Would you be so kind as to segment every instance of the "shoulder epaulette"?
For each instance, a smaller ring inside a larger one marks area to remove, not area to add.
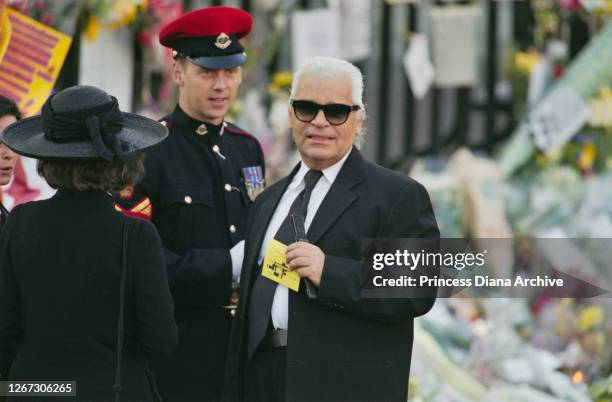
[[[127,215],[139,218],[150,221],[152,216],[153,209],[149,197],[144,197],[141,201],[137,202],[136,205],[131,208],[124,208],[115,202],[115,209]]]
[[[225,131],[231,134],[244,136],[244,137],[257,141],[256,137],[249,133],[243,130],[237,126],[231,123],[227,123],[225,127]]]

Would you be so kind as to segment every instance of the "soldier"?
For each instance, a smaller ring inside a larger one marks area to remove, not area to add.
[[[179,101],[174,111],[162,120],[170,130],[168,138],[147,153],[144,178],[136,187],[124,189],[116,198],[119,205],[126,213],[151,220],[157,228],[163,243],[170,285],[176,307],[175,314],[180,336],[178,348],[171,358],[152,363],[162,398],[168,401],[217,400],[222,390],[226,352],[231,324],[230,303],[233,281],[239,277],[244,251],[244,233],[251,204],[264,185],[264,160],[261,146],[255,138],[240,128],[225,121],[225,116],[235,98],[242,79],[241,65],[246,61],[246,55],[239,40],[251,31],[253,21],[249,13],[231,7],[209,7],[185,14],[165,27],[160,34],[159,43],[174,50],[173,79],[179,88]]]

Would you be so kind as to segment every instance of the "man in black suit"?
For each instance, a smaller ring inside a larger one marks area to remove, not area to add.
[[[433,305],[435,294],[428,298],[402,299],[362,299],[361,239],[370,238],[439,238],[439,233],[428,194],[422,185],[402,174],[388,170],[363,159],[358,149],[365,113],[362,97],[364,81],[359,70],[350,63],[332,58],[314,58],[305,63],[295,75],[289,112],[292,134],[301,156],[301,163],[286,177],[262,193],[254,205],[246,236],[246,251],[240,285],[240,300],[230,342],[224,397],[228,400],[269,401],[331,401],[382,400],[405,401],[412,346],[413,318],[427,312]],[[285,256],[287,265],[301,276],[300,291],[295,292],[262,276],[259,269],[272,238],[288,245]],[[308,241],[293,242],[290,215],[304,215]]]

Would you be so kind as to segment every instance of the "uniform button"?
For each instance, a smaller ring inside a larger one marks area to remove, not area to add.
[[[237,230],[235,225],[230,225],[229,230],[232,234],[236,232],[236,230]]]
[[[208,133],[207,127],[205,124],[201,124],[201,125],[197,127],[196,132],[199,135],[204,135]]]
[[[225,184],[224,189],[226,190],[224,191],[231,192],[232,188],[233,187],[229,184]]]
[[[214,145],[212,148],[213,152],[215,153],[221,158],[225,160],[226,158],[220,151],[220,147],[218,145]]]
[[[185,196],[184,201],[186,202],[184,203],[191,204],[192,202],[192,198],[189,196]]]

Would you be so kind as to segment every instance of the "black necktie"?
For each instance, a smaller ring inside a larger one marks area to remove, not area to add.
[[[263,338],[269,323],[273,299],[277,283],[258,275],[252,290],[251,298],[249,308],[249,327],[248,350],[248,357],[250,358]],[[291,215],[295,214],[299,214],[306,218],[307,209],[312,191],[322,174],[322,172],[313,170],[309,170],[304,177],[305,184],[305,188],[297,197],[292,204],[286,217],[277,232],[274,238],[284,244],[288,245],[295,241],[295,234],[292,224]]]

